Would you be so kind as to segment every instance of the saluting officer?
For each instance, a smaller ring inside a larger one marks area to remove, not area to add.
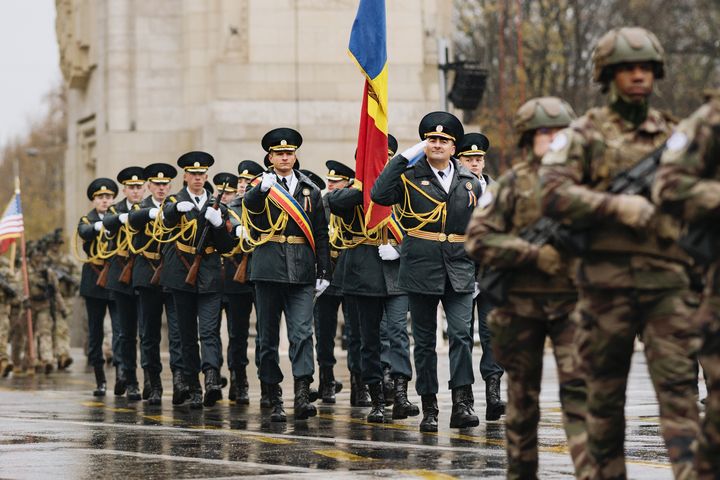
[[[102,220],[118,192],[118,187],[112,179],[106,178],[98,178],[91,182],[87,190],[87,196],[93,205],[93,209],[80,219],[77,229],[77,233],[82,240],[82,247],[87,257],[82,269],[80,288],[80,295],[84,297],[88,321],[88,364],[94,368],[96,383],[95,396],[104,396],[106,392],[106,379],[104,371],[104,361],[102,347],[104,332],[103,326],[106,310],[110,310],[111,318],[114,314],[115,304],[111,299],[108,290],[103,287],[97,285],[98,278],[106,262],[100,256],[101,244],[106,242]],[[118,352],[117,347],[113,347],[114,352]]]
[[[184,170],[183,178],[187,185],[163,203],[161,230],[170,233],[172,241],[165,246],[163,254],[164,265],[161,276],[161,285],[171,290],[177,312],[183,355],[182,363],[189,389],[189,407],[195,409],[212,406],[222,397],[220,372],[221,356],[221,345],[218,326],[222,287],[221,260],[220,254],[232,250],[233,241],[227,230],[222,205],[219,209],[213,208],[215,200],[204,187],[207,180],[207,170],[214,162],[214,158],[208,153],[200,151],[191,151],[178,158],[178,166]],[[199,379],[200,370],[205,374],[205,394],[204,399]],[[199,265],[195,278],[188,274],[198,261]],[[198,332],[202,350],[198,345]]]
[[[145,168],[143,174],[151,194],[129,213],[128,224],[133,231],[132,251],[135,256],[132,278],[133,286],[138,293],[140,315],[142,319],[141,342],[141,361],[145,376],[149,383],[148,403],[152,405],[160,405],[163,391],[160,375],[162,370],[160,350],[162,314],[164,308],[167,318],[169,342],[170,364],[173,382],[173,404],[179,404],[184,401],[187,393],[182,371],[182,354],[179,327],[174,304],[171,294],[162,288],[159,283],[162,266],[162,244],[153,238],[153,225],[169,192],[171,180],[177,175],[177,170],[171,165],[163,163],[154,163]]]
[[[260,340],[260,380],[267,385],[273,407],[270,421],[287,421],[282,402],[280,383],[284,377],[278,363],[279,327],[281,315],[284,311],[287,324],[295,392],[294,413],[296,419],[304,419],[316,415],[315,406],[310,403],[310,386],[314,372],[312,329],[313,323],[313,300],[327,288],[330,271],[328,244],[328,227],[322,203],[321,192],[309,178],[292,167],[296,161],[296,151],[302,143],[302,136],[291,128],[278,128],[266,133],[261,142],[272,165],[272,171],[265,172],[258,183],[247,191],[243,200],[244,207],[243,226],[253,237],[251,242],[254,246],[250,279],[255,283],[257,317]]]
[[[127,400],[136,401],[141,399],[136,370],[137,364],[137,342],[139,314],[138,302],[132,286],[131,270],[128,277],[122,278],[125,269],[131,269],[129,243],[133,237],[126,226],[128,214],[134,206],[142,201],[145,181],[142,167],[132,166],[121,170],[117,177],[118,182],[123,185],[122,190],[125,198],[109,208],[108,214],[103,218],[103,223],[112,246],[108,253],[112,253],[107,280],[107,288],[111,293],[111,297],[116,303],[120,321],[120,379],[116,381],[115,394],[122,395],[127,387]]]
[[[442,302],[447,316],[450,347],[450,383],[453,404],[450,428],[477,426],[479,421],[473,410],[472,325],[472,310],[475,275],[475,264],[464,251],[465,231],[481,191],[478,179],[453,158],[456,143],[464,134],[462,125],[456,117],[446,112],[431,112],[420,121],[419,132],[422,141],[391,160],[377,179],[371,191],[372,200],[381,205],[394,205],[407,235],[402,244],[398,285],[408,293],[415,347],[414,353],[417,376],[416,389],[422,398],[423,418],[420,431],[437,431],[438,409],[436,395],[438,391],[436,343],[437,305]]]

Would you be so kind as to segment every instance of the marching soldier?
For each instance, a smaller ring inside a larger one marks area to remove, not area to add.
[[[171,164],[155,163],[146,167],[143,171],[142,177],[147,180],[147,187],[151,194],[129,213],[127,223],[133,233],[131,247],[131,251],[134,256],[132,279],[133,288],[138,292],[139,312],[141,320],[141,365],[149,384],[147,398],[149,405],[160,405],[163,391],[161,377],[162,365],[160,355],[160,346],[163,308],[166,312],[169,339],[170,367],[172,372],[173,390],[172,404],[178,405],[184,402],[188,394],[188,389],[183,377],[182,348],[176,310],[171,294],[160,285],[160,274],[162,270],[162,245],[153,237],[153,224],[158,217],[169,191],[172,179],[176,177],[177,171]]]
[[[45,243],[41,241],[29,242],[28,255],[28,261],[29,307],[32,311],[34,340],[37,347],[36,370],[48,374],[52,372],[54,368],[53,341],[52,343],[53,318],[63,314],[57,311],[59,306],[57,303],[58,283],[56,275],[49,267],[45,253]]]
[[[482,354],[480,364],[480,372],[486,386],[486,420],[498,420],[505,412],[505,403],[501,401],[500,386],[500,380],[504,372],[503,368],[495,360],[492,350],[491,334],[487,324],[487,316],[492,308],[490,301],[481,291],[476,290],[475,304],[478,317],[478,332],[482,349]],[[481,133],[469,133],[464,135],[458,147],[457,157],[461,164],[473,173],[480,181],[482,192],[486,191],[492,180],[487,174],[483,173],[486,153],[489,149],[490,145],[489,139]],[[479,282],[484,270],[483,265],[478,265],[478,273],[477,278]]]
[[[107,288],[111,293],[111,298],[115,301],[120,321],[120,377],[116,381],[114,395],[121,395],[126,392],[128,401],[137,401],[142,399],[137,378],[137,339],[140,320],[137,298],[132,285],[132,273],[135,257],[130,251],[130,244],[132,240],[132,232],[127,226],[128,214],[143,200],[145,181],[143,167],[132,166],[121,170],[117,176],[117,181],[121,184],[125,198],[109,208],[108,214],[102,220],[108,236],[112,241],[112,247],[108,253],[110,265],[107,277]]]
[[[12,307],[11,302],[20,297],[17,291],[14,287],[14,276],[11,272],[8,260],[4,255],[0,259],[0,375],[3,378],[7,377],[14,369],[14,364],[8,356],[7,351],[10,333],[10,315]]]
[[[106,260],[102,259],[100,253],[107,242],[102,221],[119,190],[113,179],[99,178],[90,183],[87,190],[87,197],[93,204],[93,209],[86,215],[81,218],[76,232],[82,240],[82,247],[87,257],[82,269],[80,288],[80,295],[84,297],[86,306],[88,322],[88,364],[94,368],[96,383],[95,396],[104,396],[106,392],[106,380],[103,368],[104,362],[102,347],[104,333],[103,326],[106,311],[110,310],[112,317],[115,306],[110,298],[108,290],[98,285],[98,279],[106,264]]]
[[[316,409],[310,399],[310,386],[314,372],[312,329],[313,323],[313,302],[329,285],[330,268],[328,246],[328,227],[322,203],[321,192],[309,178],[293,168],[296,161],[296,152],[303,140],[297,131],[287,128],[278,128],[266,133],[261,142],[272,165],[247,192],[243,200],[243,226],[252,237],[250,244],[254,246],[250,279],[255,284],[258,333],[260,338],[259,373],[261,382],[267,385],[273,409],[270,419],[275,422],[286,422],[280,385],[283,375],[278,362],[279,327],[281,315],[284,311],[287,324],[295,392],[294,413],[296,419],[305,419],[316,415]]]
[[[415,341],[414,356],[417,375],[416,390],[422,399],[423,419],[420,424],[420,431],[437,432],[438,407],[436,395],[438,391],[436,342],[437,306],[441,300],[447,316],[450,345],[450,387],[453,403],[450,428],[476,427],[480,422],[474,413],[472,353],[472,307],[476,265],[464,252],[465,230],[481,193],[479,180],[452,157],[463,134],[462,123],[454,116],[446,112],[432,112],[420,121],[419,132],[422,141],[391,160],[377,179],[371,193],[372,200],[381,205],[397,205],[396,210],[406,234],[401,250],[398,287],[408,293],[413,335]]]
[[[538,461],[537,438],[540,415],[539,404],[544,348],[547,336],[552,340],[560,384],[560,397],[566,434],[577,478],[586,478],[588,465],[585,428],[586,392],[584,377],[574,357],[574,336],[577,324],[570,318],[577,300],[570,263],[562,260],[556,249],[549,244],[539,247],[520,237],[519,233],[542,217],[538,170],[552,138],[560,129],[567,127],[576,115],[567,103],[556,97],[539,97],[526,102],[516,113],[515,126],[523,158],[494,183],[482,197],[469,225],[466,246],[469,254],[483,265],[506,271],[509,278],[508,299],[491,313],[488,322],[493,333],[493,345],[498,358],[506,367],[508,374],[508,397],[510,405],[506,420],[508,467],[507,477],[511,479],[537,478]]]
[[[579,291],[578,312],[581,327],[577,334],[579,353],[587,373],[587,417],[588,447],[594,478],[625,478],[624,439],[625,422],[624,413],[626,385],[636,336],[641,334],[649,370],[660,404],[661,429],[676,478],[693,478],[693,443],[698,434],[698,410],[693,389],[697,379],[695,358],[699,345],[698,331],[687,322],[692,314],[687,268],[690,260],[675,243],[679,232],[679,219],[657,212],[644,194],[608,193],[615,177],[657,151],[669,137],[673,122],[669,116],[650,107],[649,101],[654,82],[664,76],[663,50],[655,35],[645,29],[626,27],[612,30],[601,37],[593,54],[594,78],[608,94],[608,106],[591,109],[568,129],[557,134],[543,160],[540,173],[545,214],[561,221],[574,229],[583,228],[590,244],[580,259],[576,275]]]
[[[230,251],[233,246],[232,238],[227,231],[224,207],[215,204],[217,200],[203,187],[207,180],[207,170],[214,162],[214,158],[206,152],[192,151],[181,156],[176,163],[184,170],[184,181],[188,185],[163,203],[161,229],[163,234],[172,234],[164,250],[164,266],[161,276],[161,284],[172,292],[177,313],[182,345],[183,358],[182,363],[189,388],[189,407],[195,409],[213,406],[222,396],[220,370],[222,356],[218,323],[220,316],[222,281],[220,254]],[[200,370],[205,374],[205,397],[199,381]],[[198,345],[198,331],[202,350]]]
[[[72,317],[72,306],[80,284],[77,279],[77,268],[75,263],[62,249],[64,242],[62,228],[57,228],[53,233],[46,236],[47,255],[50,266],[57,278],[59,299],[63,305],[64,315],[56,315],[54,319],[53,340],[54,357],[56,357],[58,370],[65,370],[73,363],[73,359],[70,355],[70,331],[67,319]]]
[[[720,86],[707,91],[708,101],[688,118],[680,123],[676,131],[669,139],[653,188],[653,198],[666,212],[684,220],[694,230],[698,230],[714,240],[706,245],[711,247],[702,253],[709,256],[698,260],[705,268],[705,286],[702,303],[694,319],[702,328],[704,339],[700,354],[700,361],[705,372],[708,389],[704,419],[699,440],[696,462],[698,476],[702,479],[716,479],[720,468],[720,262],[717,256],[717,213],[720,206],[720,171],[717,166],[720,156]]]

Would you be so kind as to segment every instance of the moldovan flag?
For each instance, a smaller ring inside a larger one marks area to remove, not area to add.
[[[362,188],[366,215],[365,222],[368,231],[373,231],[384,225],[390,216],[391,208],[372,204],[370,197],[371,188],[387,162],[388,152],[388,117],[387,113],[388,101],[388,87],[385,0],[361,0],[352,29],[349,44],[349,54],[356,62],[366,77],[361,114],[356,159],[356,180],[358,187]]]
[[[0,222],[0,254],[5,253],[8,249],[16,240],[22,236],[24,229],[23,218],[20,199],[20,193],[16,192],[6,208]]]

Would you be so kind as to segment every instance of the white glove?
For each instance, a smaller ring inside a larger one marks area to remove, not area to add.
[[[220,210],[211,207],[206,209],[205,213],[205,217],[214,227],[218,227],[222,225],[222,214]]]
[[[262,192],[267,192],[277,182],[277,178],[275,174],[269,172],[265,172],[262,176],[261,186],[260,187]]]
[[[94,224],[94,230],[99,232],[101,230],[103,226],[103,222],[101,221],[96,221]]]
[[[474,286],[473,299],[474,299],[479,295],[481,291],[479,287],[479,283],[478,282],[474,282]]]
[[[195,204],[189,201],[182,201],[177,203],[177,211],[183,213],[188,212],[194,208]]]
[[[325,279],[317,279],[316,281],[315,294],[315,299],[322,295],[323,292],[329,287],[330,283],[330,281]]]
[[[427,143],[426,139],[420,142],[405,150],[400,154],[409,161],[411,161],[423,153]]]
[[[242,225],[238,225],[235,230],[235,236],[241,239],[245,239],[247,238],[247,234],[245,229]]]
[[[149,210],[149,218],[153,220],[157,218],[159,211],[159,209],[154,207]]]
[[[120,213],[118,217],[121,224],[126,224],[128,220],[128,213]]]
[[[383,261],[391,261],[396,260],[401,256],[397,251],[392,245],[388,244],[380,244],[378,248],[379,255]]]

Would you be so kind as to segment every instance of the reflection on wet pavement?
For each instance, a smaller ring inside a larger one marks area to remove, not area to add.
[[[483,422],[476,428],[457,430],[448,428],[451,403],[449,391],[440,393],[440,432],[432,434],[418,432],[419,417],[380,425],[365,422],[366,409],[349,407],[349,392],[341,392],[335,405],[318,404],[318,418],[295,422],[292,417],[292,387],[288,380],[284,386],[288,424],[270,423],[269,412],[259,409],[259,385],[251,380],[251,406],[236,406],[224,400],[213,408],[197,411],[170,405],[170,375],[163,378],[166,388],[162,406],[152,407],[143,402],[129,402],[123,397],[92,398],[93,376],[76,364],[71,372],[49,376],[15,377],[0,381],[0,456],[0,478],[219,478],[270,475],[278,478],[319,477],[332,470],[332,478],[359,477],[448,479],[455,478],[504,478],[505,463],[503,422]],[[627,442],[629,476],[657,480],[672,478],[660,433],[657,406],[641,355],[636,355],[629,388]],[[561,421],[555,372],[551,356],[546,356],[541,402],[543,413],[540,429],[540,478],[568,478],[573,475]],[[479,381],[475,386],[476,410],[484,414],[484,385]],[[339,379],[349,385],[347,373]],[[339,364],[336,375],[345,369]],[[447,373],[447,364],[438,370]]]

